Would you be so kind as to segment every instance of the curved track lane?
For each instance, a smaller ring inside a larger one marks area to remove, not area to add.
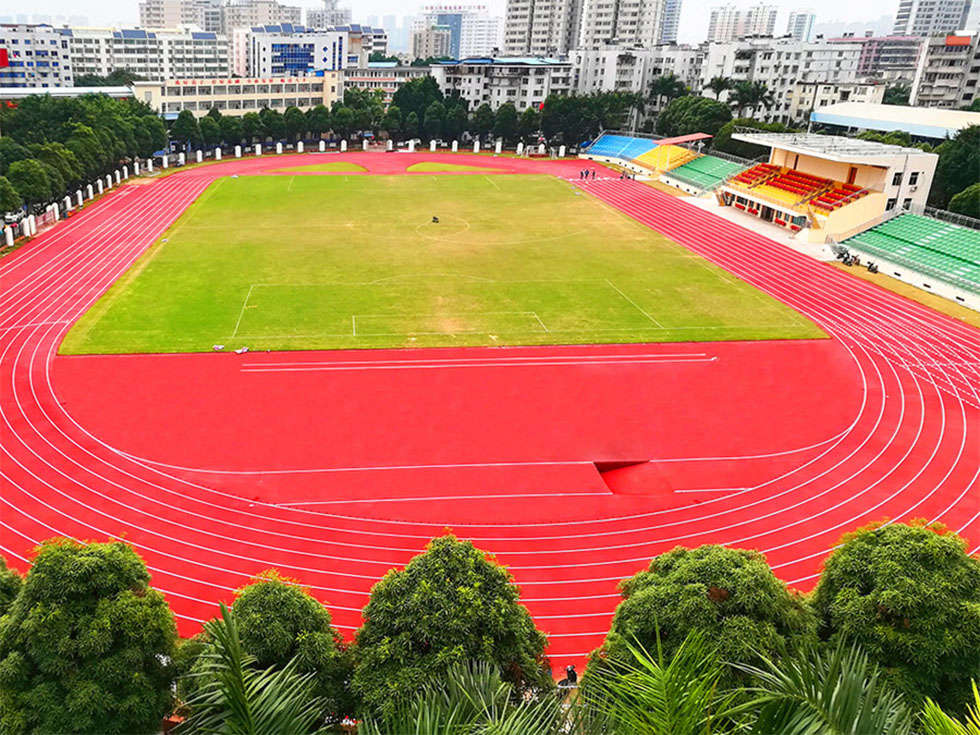
[[[393,512],[383,519],[358,512],[357,505],[283,506],[251,501],[195,475],[125,453],[79,423],[60,402],[51,374],[57,348],[69,327],[219,174],[265,172],[289,164],[284,158],[235,161],[192,169],[141,186],[126,186],[3,260],[0,270],[0,553],[25,566],[36,543],[55,535],[86,539],[125,538],[136,546],[151,568],[154,585],[166,593],[187,634],[253,573],[273,565],[300,579],[330,606],[339,627],[354,629],[371,584],[393,565],[402,565],[447,524],[508,564],[522,588],[522,598],[551,639],[550,652],[557,666],[582,657],[602,640],[617,599],[615,582],[642,567],[651,556],[678,544],[722,543],[761,549],[783,579],[805,588],[812,584],[820,562],[844,532],[870,520],[924,518],[943,522],[966,536],[975,552],[980,540],[980,332],[787,249],[778,244],[640,183],[613,179],[577,181],[578,161],[555,163],[479,158],[472,162],[513,172],[554,173],[709,259],[818,322],[849,355],[861,384],[861,404],[851,423],[809,451],[792,456],[779,475],[755,486],[671,508],[635,504],[628,512],[604,513],[601,507],[548,522],[521,510],[538,502],[533,493],[507,496],[515,511],[511,522],[491,524]],[[400,173],[412,160],[433,160],[431,155],[348,154],[377,173]]]

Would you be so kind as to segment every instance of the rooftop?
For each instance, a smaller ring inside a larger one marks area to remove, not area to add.
[[[838,136],[809,133],[769,133],[750,128],[737,127],[732,137],[733,139],[769,147],[791,150],[834,160],[853,160],[857,158],[866,158],[891,157],[909,154],[928,155],[919,149]]]
[[[449,60],[436,62],[439,65],[454,66],[459,65],[496,65],[531,66],[569,65],[570,62],[561,60],[556,58],[540,57],[471,57],[458,60]]]
[[[954,136],[960,129],[973,125],[980,125],[980,113],[938,108],[930,108],[855,102],[844,102],[825,106],[810,113],[811,122],[882,131],[905,131],[915,136],[942,139]]]

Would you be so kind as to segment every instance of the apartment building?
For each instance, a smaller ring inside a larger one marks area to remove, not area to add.
[[[273,0],[231,0],[222,6],[222,31],[227,35],[231,35],[236,28],[248,28],[265,25],[280,25],[285,24],[298,25],[302,24],[302,8],[281,4]]]
[[[507,0],[507,6],[504,30],[504,53],[514,56],[530,56],[541,57],[565,55],[578,44],[583,0]]]
[[[862,48],[857,71],[859,76],[889,81],[911,81],[914,77],[917,67],[920,50],[923,44],[923,39],[917,36],[874,36],[869,32],[863,36],[846,35],[842,37],[826,39],[833,44],[854,44]]]
[[[578,41],[578,48],[597,48],[604,45],[652,46],[657,44],[662,34],[662,25],[664,18],[664,0],[621,0],[614,2],[607,0],[583,0]]]
[[[774,36],[778,6],[761,4],[748,8],[743,14],[743,20],[740,32],[740,37],[764,36]]]
[[[431,74],[445,95],[459,95],[468,102],[471,110],[487,102],[494,110],[508,102],[513,103],[520,113],[529,107],[539,107],[550,94],[567,95],[573,90],[573,71],[571,62],[545,58],[504,58],[478,58],[439,63],[431,67]]]
[[[825,82],[797,82],[791,89],[788,96],[788,116],[790,120],[806,124],[811,112],[831,105],[847,102],[881,104],[886,87],[884,83],[862,82],[829,83]]]
[[[236,29],[236,45],[245,39],[247,76],[254,77],[284,76],[299,77],[326,71],[339,71],[348,66],[348,32],[339,30],[311,31],[302,26],[283,25],[277,26],[261,26],[246,30]]]
[[[683,0],[664,0],[662,10],[662,20],[660,26],[660,35],[658,41],[659,44],[675,44],[677,40],[680,16],[682,10]]]
[[[574,89],[581,94],[615,91],[647,93],[654,78],[672,74],[694,91],[700,90],[701,68],[705,53],[702,47],[670,45],[660,45],[651,48],[635,47],[608,47],[597,49],[576,49],[569,54],[574,70]]]
[[[115,70],[124,69],[146,79],[189,78],[227,76],[231,73],[230,47],[226,37],[212,32],[172,29],[146,30],[140,29],[88,28],[57,28],[62,39],[68,43],[73,60],[73,68],[76,75],[94,74],[104,76]]]
[[[449,26],[439,25],[433,25],[412,30],[412,58],[417,59],[442,58],[453,58],[452,47],[452,31]]]
[[[350,24],[352,20],[351,11],[349,8],[339,8],[337,0],[322,0],[324,7],[307,9],[306,14],[306,26],[318,29],[323,29],[341,25]]]
[[[2,24],[0,28],[0,56],[6,55],[7,64],[0,68],[0,87],[12,87],[37,88],[72,86],[75,75],[69,42],[57,30],[48,25]]]
[[[286,108],[294,106],[304,111],[321,104],[329,107],[343,96],[342,72],[325,72],[323,76],[311,77],[180,79],[169,79],[157,82],[143,81],[133,82],[134,96],[168,119],[174,119],[182,110],[189,110],[197,117],[203,116],[213,108],[225,115],[241,115],[267,108],[283,112]]]
[[[970,106],[977,97],[980,80],[980,33],[974,32],[931,37],[924,44],[911,88],[910,105],[920,107],[960,108]]]
[[[376,52],[387,55],[388,51],[388,35],[385,29],[368,25],[354,24],[332,27],[330,30],[346,33],[348,53],[346,67],[364,66],[368,64],[371,54]]]
[[[752,36],[774,36],[777,6],[760,4],[744,10],[735,5],[730,5],[711,7],[707,39],[709,43],[716,43],[732,41]]]
[[[221,0],[143,0],[139,3],[140,27],[146,29],[164,29],[191,26],[210,32],[222,32],[222,13]]]
[[[752,116],[769,121],[790,122],[790,106],[794,86],[799,82],[850,83],[857,82],[857,68],[861,51],[860,47],[849,44],[831,44],[821,41],[807,43],[788,39],[749,39],[742,41],[707,45],[701,72],[702,86],[713,77],[720,76],[736,81],[760,82],[766,85],[773,97],[775,103],[767,109],[762,107],[751,111]],[[729,92],[723,92],[722,99],[727,99]]]
[[[786,35],[800,41],[809,41],[811,38],[816,17],[815,13],[810,10],[796,10],[789,13],[786,30]]]
[[[448,27],[451,35],[449,57],[456,59],[492,55],[499,52],[503,45],[503,18],[490,14],[487,5],[461,5],[442,4],[423,6],[421,14],[415,19],[413,30],[420,30],[436,26]]]
[[[894,23],[893,35],[902,36],[927,36],[955,32],[964,28],[970,12],[971,0],[900,0]]]
[[[344,91],[354,88],[365,89],[372,91],[379,90],[383,92],[385,104],[390,103],[394,94],[401,86],[410,81],[429,75],[429,67],[422,67],[402,66],[392,62],[374,62],[365,67],[347,68],[343,75],[343,83]]]

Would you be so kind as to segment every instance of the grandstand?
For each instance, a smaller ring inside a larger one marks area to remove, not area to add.
[[[707,191],[716,187],[730,177],[741,171],[745,166],[707,153],[696,157],[677,167],[669,170],[669,174],[661,177],[664,182],[686,190],[685,184],[693,186],[697,191]]]
[[[594,156],[623,159],[627,161],[634,159],[654,149],[657,144],[653,140],[623,135],[604,133],[587,149],[587,153]]]
[[[933,279],[943,281],[957,291],[952,297],[980,309],[980,231],[929,217],[911,213],[902,213],[845,240],[841,244],[849,250],[853,250],[879,261],[885,261],[880,265],[881,271],[936,291]]]

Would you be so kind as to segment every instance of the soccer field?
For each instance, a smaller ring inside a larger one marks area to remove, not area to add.
[[[218,179],[169,230],[72,328],[61,347],[63,354],[210,351],[213,345],[259,349],[374,348],[384,347],[694,341],[825,337],[812,321],[562,180],[548,176],[472,175],[422,176],[247,176]]]

